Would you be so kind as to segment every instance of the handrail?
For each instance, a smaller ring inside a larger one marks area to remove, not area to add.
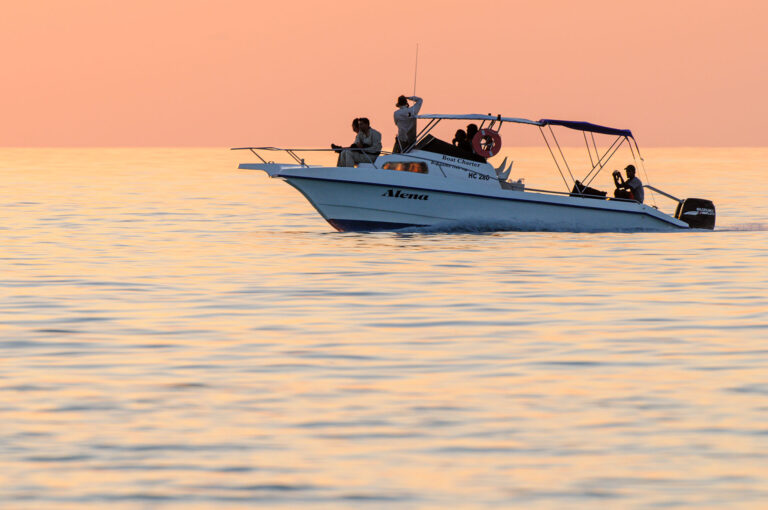
[[[369,163],[376,166],[375,161],[371,159],[372,153],[365,151],[371,147],[364,148],[350,147],[342,147],[338,149],[331,148],[327,149],[321,148],[290,148],[268,147],[236,147],[229,150],[248,150],[258,157],[263,163],[268,163],[256,151],[260,150],[269,151],[281,151],[285,152],[295,160],[300,166],[309,167],[306,163],[304,158],[300,158],[295,152],[336,152],[340,150],[349,150],[362,152],[368,156]],[[380,151],[374,156],[377,158],[382,155],[389,154],[393,154],[388,151]]]
[[[294,148],[286,149],[288,148],[270,147],[238,147],[234,148],[230,148],[230,150],[256,150],[279,151],[286,151],[288,150],[302,152],[329,152],[338,150],[339,149],[327,148]],[[343,150],[347,150],[362,151],[367,148],[362,148],[342,147]],[[383,153],[388,151],[380,151]]]
[[[647,188],[669,198],[678,202],[678,203],[682,203],[684,201],[680,199],[657,188],[650,185],[643,185],[644,188]]]
[[[293,152],[329,152],[338,150],[336,149],[320,149],[316,148],[310,149],[291,149],[272,147],[236,147],[229,150],[249,150],[262,160],[262,162],[267,163],[256,151],[258,150],[277,151],[284,151],[297,161],[300,166],[309,167],[302,158],[298,158]],[[397,153],[389,151],[381,151],[377,157],[387,155],[396,155],[418,160],[431,162],[439,167],[445,166],[468,172],[474,172],[483,175],[492,179],[497,179],[497,176],[486,174],[475,169],[471,169],[447,162],[428,158],[416,155],[411,152],[401,153]],[[348,150],[360,151],[364,151],[364,148],[351,148]],[[372,160],[370,163],[377,168],[376,163]]]
[[[534,192],[576,197],[610,201],[619,201],[633,203],[640,203],[633,199],[622,198],[616,197],[603,197],[595,195],[591,195],[583,193],[567,192],[563,192],[548,190],[539,189],[526,187],[524,191],[530,191]]]

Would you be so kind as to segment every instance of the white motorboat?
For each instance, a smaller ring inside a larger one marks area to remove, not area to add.
[[[418,135],[416,142],[401,153],[383,153],[369,163],[361,163],[356,167],[336,167],[309,165],[299,154],[323,149],[283,149],[272,147],[241,147],[232,150],[250,150],[262,162],[239,164],[240,169],[265,171],[270,177],[282,179],[301,192],[326,221],[339,231],[395,230],[412,227],[450,228],[454,225],[476,225],[493,229],[547,231],[657,231],[695,228],[714,229],[715,207],[711,201],[702,199],[679,199],[647,184],[643,187],[678,202],[674,214],[667,214],[655,207],[627,198],[609,197],[606,192],[588,187],[623,143],[628,145],[636,164],[644,169],[638,146],[631,131],[581,122],[546,119],[536,120],[477,114],[461,115],[428,114],[417,117],[428,122]],[[507,157],[497,168],[487,162],[487,158],[498,154],[501,144],[500,130],[504,124],[517,124],[538,127],[565,185],[566,192],[528,188],[521,180],[511,181],[509,175],[512,164],[506,165]],[[552,126],[582,131],[592,167],[581,180],[575,179],[556,138]],[[472,141],[474,151],[461,149],[430,134],[439,123],[451,120],[480,122],[479,131]],[[293,159],[292,163],[274,163],[263,158],[264,151],[283,151]],[[594,134],[610,136],[614,142],[598,151]],[[587,132],[593,142],[590,148]]]

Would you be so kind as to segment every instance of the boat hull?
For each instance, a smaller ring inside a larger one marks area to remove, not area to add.
[[[687,225],[644,204],[520,191],[505,190],[493,196],[398,184],[341,180],[311,176],[282,176],[287,182],[301,192],[330,225],[340,231],[396,230],[411,227],[429,227],[446,228],[461,227],[493,230],[558,231],[657,231],[684,229]]]

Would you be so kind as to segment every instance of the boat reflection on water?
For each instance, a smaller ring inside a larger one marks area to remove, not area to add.
[[[619,148],[626,144],[638,166],[644,169],[638,146],[630,130],[613,128],[584,122],[547,119],[536,121],[520,118],[476,114],[460,115],[426,114],[418,117],[428,121],[413,144],[401,153],[385,153],[355,167],[320,166],[307,164],[298,154],[323,149],[283,149],[271,147],[241,147],[232,150],[251,150],[262,162],[239,164],[240,169],[265,171],[270,177],[282,179],[300,191],[329,224],[340,231],[394,230],[411,227],[427,227],[454,223],[503,224],[510,230],[559,231],[659,231],[685,229],[715,229],[715,206],[710,200],[692,198],[682,199],[649,185],[643,187],[677,202],[675,213],[667,213],[633,199],[633,195],[618,193],[613,197],[590,186]],[[500,132],[504,124],[517,124],[538,128],[566,187],[564,191],[527,188],[521,179],[514,181],[509,178],[513,162],[507,163],[507,157],[496,168],[487,160],[498,154],[502,143]],[[556,137],[552,126],[583,132],[591,167],[581,179],[575,179]],[[443,121],[474,121],[482,123],[473,140],[473,153],[432,136],[431,131]],[[288,164],[269,162],[260,155],[265,151],[283,151],[294,160]],[[613,142],[601,152],[595,142],[594,134],[610,136]]]

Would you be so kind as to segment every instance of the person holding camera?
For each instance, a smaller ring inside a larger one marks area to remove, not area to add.
[[[626,181],[622,178],[621,174],[618,170],[614,170],[613,177],[616,187],[613,195],[617,198],[625,198],[638,201],[637,202],[643,203],[644,199],[644,193],[643,184],[637,176],[635,166],[630,164],[625,169],[627,177]]]

